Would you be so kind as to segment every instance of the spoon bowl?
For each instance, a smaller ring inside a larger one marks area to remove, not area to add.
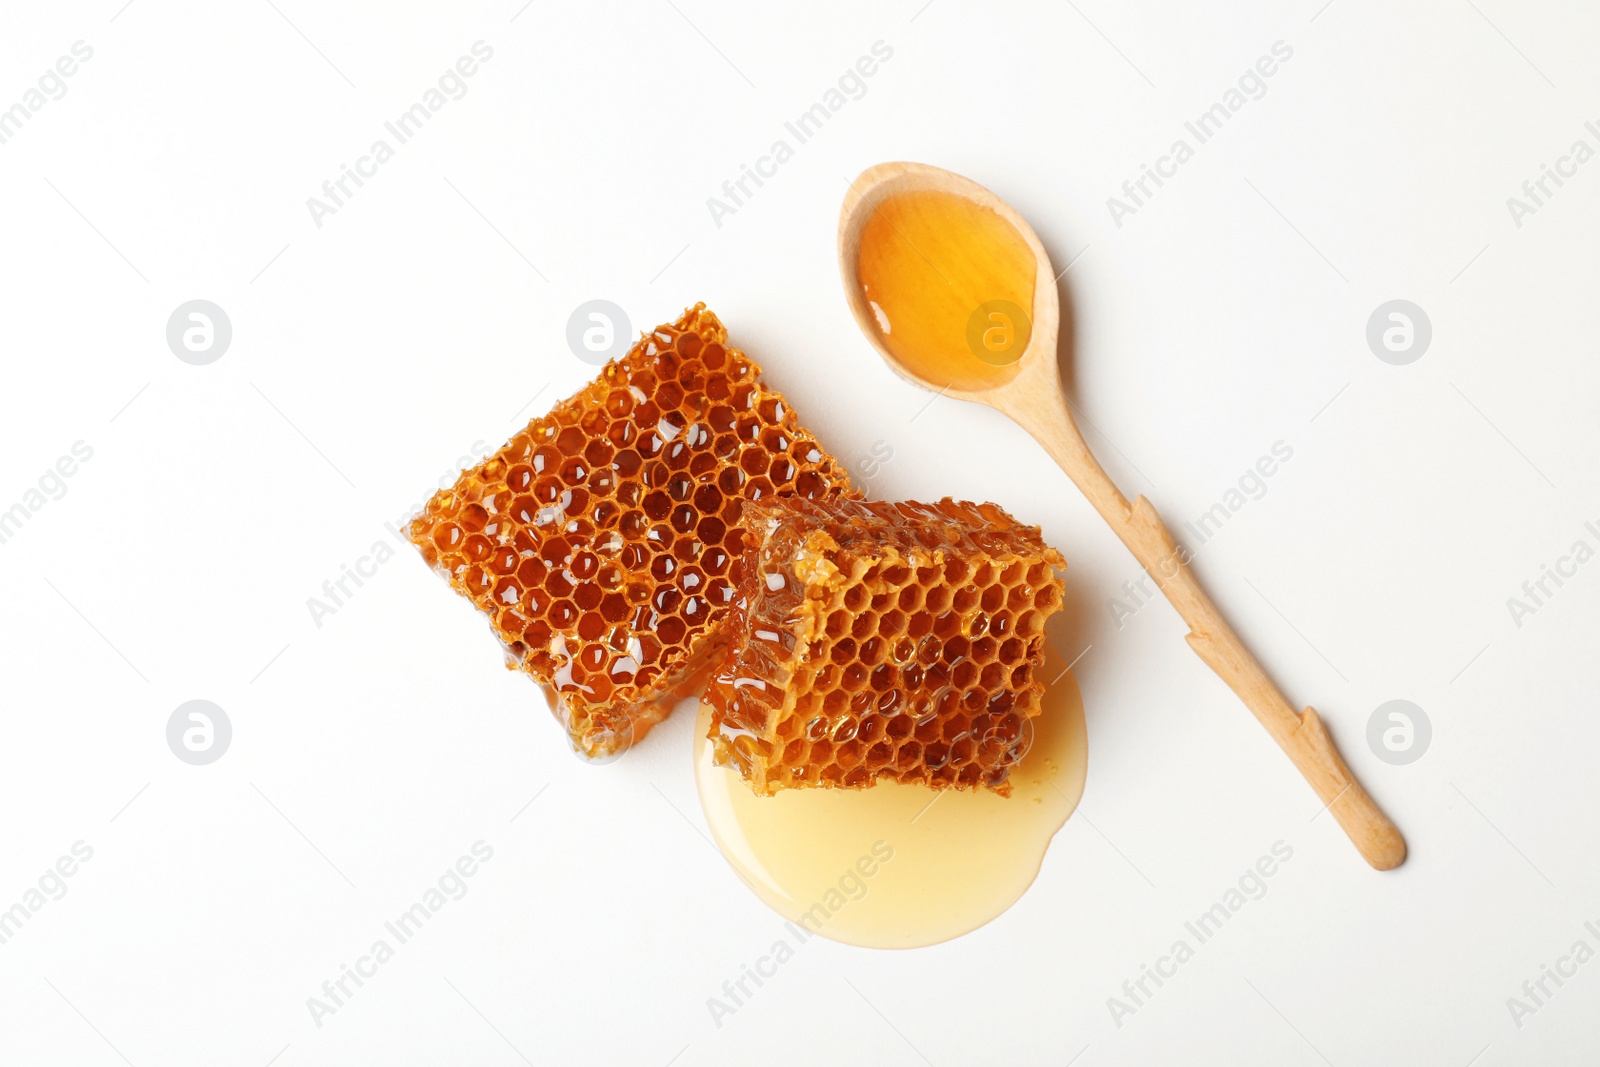
[[[852,184],[841,207],[838,238],[841,276],[846,279],[846,298],[859,326],[893,371],[910,381],[948,396],[990,404],[997,389],[1042,375],[1059,383],[1056,361],[1060,308],[1056,285],[1032,285],[1027,309],[1028,340],[1020,349],[1006,353],[1003,361],[987,363],[971,358],[971,374],[955,366],[931,367],[903,358],[888,342],[882,308],[876,306],[858,277],[864,237],[871,223],[884,220],[879,206],[896,198],[929,193],[960,199],[992,214],[1018,238],[1032,260],[1032,276],[1055,278],[1049,257],[1030,225],[1010,205],[976,182],[940,168],[918,163],[883,163],[864,171]],[[983,300],[984,284],[980,271],[958,269],[976,266],[962,257],[959,249],[924,247],[931,242],[925,237],[907,250],[914,258],[940,257],[945,265],[930,272],[947,292],[953,315],[967,319]],[[892,222],[884,223],[898,237],[905,233]]]
[[[895,162],[870,167],[853,182],[840,210],[838,245],[844,293],[859,327],[897,375],[944,395],[985,404],[1010,417],[1038,440],[1147,571],[1190,628],[1190,647],[1235,692],[1289,757],[1370,865],[1382,871],[1397,867],[1406,856],[1405,839],[1349,772],[1315,709],[1295,710],[1226,622],[1188,567],[1190,552],[1177,544],[1148,499],[1127,500],[1095,459],[1072,418],[1056,365],[1061,308],[1052,264],[1036,234],[1024,219],[991,191],[959,175],[926,164]]]

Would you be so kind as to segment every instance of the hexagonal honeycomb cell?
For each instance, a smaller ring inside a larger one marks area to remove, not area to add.
[[[885,779],[942,788],[987,788],[1008,796],[1010,770],[1026,753],[1041,706],[1045,620],[1062,607],[1061,555],[1042,541],[1038,527],[1022,525],[994,504],[885,502],[839,499],[775,500],[747,504],[741,521],[750,539],[738,596],[745,609],[707,692],[717,761],[737,768],[758,794],[796,787],[866,787]]]
[[[428,501],[407,531],[428,562],[487,616],[511,666],[538,680],[578,752],[593,758],[617,753],[640,738],[695,686],[725,646],[743,552],[742,507],[786,494],[813,500],[854,494],[845,471],[801,425],[785,398],[764,384],[759,366],[727,343],[727,332],[716,316],[699,304],[645,336],[580,392],[531,422],[499,450]]]

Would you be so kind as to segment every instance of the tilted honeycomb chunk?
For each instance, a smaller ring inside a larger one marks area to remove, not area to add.
[[[742,550],[741,506],[785,494],[818,500],[850,491],[847,474],[800,425],[784,398],[763,384],[759,367],[729,346],[723,324],[701,303],[643,338],[578,394],[537,418],[479,466],[465,470],[453,487],[435,494],[408,529],[427,561],[487,615],[513,666],[538,680],[577,750],[592,758],[617,753],[644,735],[702,677],[725,645]]]
[[[946,788],[986,787],[1009,795],[1008,771],[1025,754],[1041,704],[1045,620],[1062,606],[1061,555],[1042,541],[1037,527],[1021,525],[994,504],[876,502],[836,499],[763,501],[745,506],[742,522],[750,540],[738,593],[744,612],[707,694],[716,759],[739,770],[758,794],[790,787],[865,787],[883,779]]]

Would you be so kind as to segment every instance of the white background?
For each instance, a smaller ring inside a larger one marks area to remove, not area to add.
[[[0,952],[0,1062],[11,1064],[1022,1063],[1587,1064],[1600,1046],[1600,962],[1589,963],[1518,1027],[1506,1002],[1599,921],[1595,562],[1516,627],[1505,602],[1600,520],[1595,343],[1600,163],[1591,163],[1518,228],[1505,203],[1600,118],[1595,15],[1584,5],[1481,0],[985,5],[957,0],[757,6],[722,3],[382,5],[112,1],[7,7],[0,35],[0,108],[14,103],[79,39],[95,54],[0,151],[5,382],[0,398],[0,510],[15,504],[80,439],[94,455],[0,551],[4,741],[0,748],[0,909],[16,902],[78,840],[95,854]],[[1092,748],[1087,793],[1027,896],[992,925],[948,945],[896,954],[814,941],[720,1028],[705,1006],[781,929],[702,837],[683,712],[621,762],[592,768],[571,756],[528,680],[506,672],[483,623],[406,549],[317,627],[306,604],[460,464],[590,377],[564,342],[568,314],[593,297],[617,301],[643,329],[704,298],[842,460],[894,449],[869,491],[885,498],[991,498],[1043,529],[1073,564],[1057,650],[1078,662]],[[924,394],[890,375],[855,331],[835,277],[835,212],[850,176],[893,158],[938,163],[989,185],[1034,222],[1077,314],[1071,392],[1092,443],[1125,491],[1146,493],[1176,527],[1206,511],[1278,440],[1294,455],[1199,554],[1196,570],[1291,698],[1320,708],[1353,768],[1408,836],[1412,858],[1391,875],[1367,869],[1261,729],[1183,644],[1181,623],[1159,602],[1117,627],[1106,604],[1137,566],[1037,447],[997,414]],[[1105,203],[1281,39],[1294,57],[1145,207],[1116,227]],[[318,1028],[305,1005],[479,839],[495,854],[428,926]],[[495,52],[455,99],[319,229],[305,205],[480,39]],[[781,171],[719,228],[705,205],[880,39],[894,55]],[[1280,839],[1294,859],[1147,1003],[1117,1026],[1107,1004]],[[210,767],[180,763],[164,740],[172,709],[200,697],[227,709],[233,746]],[[182,364],[164,341],[167,316],[195,297],[224,307],[235,338],[212,366]],[[1364,341],[1371,311],[1401,297],[1432,318],[1432,347],[1409,367],[1380,363]],[[1391,767],[1366,746],[1368,716],[1396,697],[1425,708],[1435,737],[1420,762]]]

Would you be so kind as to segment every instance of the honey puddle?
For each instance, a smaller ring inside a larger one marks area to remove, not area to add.
[[[1038,259],[1020,233],[997,213],[961,195],[941,191],[919,190],[889,196],[879,203],[861,229],[857,273],[883,343],[899,362],[924,380],[963,389],[981,389],[1010,381],[1029,339]]]
[[[910,948],[934,944],[968,933],[1006,911],[1034,881],[1052,837],[1078,805],[1086,778],[1086,733],[1082,700],[1075,680],[1048,645],[1041,677],[1058,679],[1046,689],[1029,751],[1011,773],[1012,795],[1004,798],[985,790],[932,790],[888,781],[863,790],[786,789],[771,797],[756,796],[733,769],[713,764],[708,707],[703,702],[696,726],[695,777],[703,810],[718,846],[739,875],[765,903],[796,926],[840,942],[872,948]]]

